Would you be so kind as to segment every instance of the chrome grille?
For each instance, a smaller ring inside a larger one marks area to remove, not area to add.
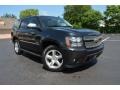
[[[102,36],[86,36],[82,39],[84,39],[85,47],[87,48],[91,48],[99,46],[102,42]]]

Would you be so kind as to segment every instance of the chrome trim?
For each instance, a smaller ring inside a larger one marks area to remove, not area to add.
[[[102,41],[102,36],[85,36],[84,39],[85,47],[87,48],[91,48],[96,47],[100,45],[101,45]]]
[[[34,43],[22,40],[19,41],[29,43],[36,45],[39,45],[39,43]]]
[[[92,41],[97,40],[103,37],[102,35],[98,36],[87,36],[83,37],[83,40],[85,41],[94,40]]]

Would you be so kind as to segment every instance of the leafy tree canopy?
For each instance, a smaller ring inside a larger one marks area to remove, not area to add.
[[[22,19],[29,16],[34,16],[39,15],[39,13],[38,9],[27,9],[20,12],[20,19]]]
[[[83,28],[90,28],[95,29],[99,28],[99,23],[100,25],[99,21],[103,19],[103,18],[100,12],[96,11],[91,9],[91,10],[88,11],[84,13],[84,14],[81,21],[82,21],[82,24]]]
[[[99,23],[98,23],[100,19],[101,21],[102,17],[101,13],[92,9],[90,5],[68,5],[64,7],[64,18],[70,22],[75,28],[92,28],[97,29],[99,25]]]
[[[107,9],[104,13],[105,15],[105,19],[103,20],[105,20],[107,32],[113,33],[114,32],[119,32],[120,34],[120,6],[118,5],[109,5],[108,4]]]
[[[2,16],[0,17],[5,18],[16,18],[14,19],[18,18],[13,14],[9,14],[7,13]]]
[[[114,5],[109,5],[111,6],[107,6],[107,10],[105,12],[105,16],[106,14],[105,18],[107,22],[107,24],[112,25],[112,24],[116,25],[120,25],[120,6]]]

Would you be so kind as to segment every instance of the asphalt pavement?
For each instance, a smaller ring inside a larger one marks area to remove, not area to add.
[[[105,44],[105,48],[103,54],[97,59],[99,60],[94,60],[90,63],[83,67],[80,67],[72,69],[65,69],[64,71],[60,72],[51,72],[44,69],[43,68],[40,58],[26,53],[23,53],[23,55],[16,55],[14,52],[13,45],[10,40],[11,39],[4,39],[0,40],[0,84],[2,85],[11,84],[9,85],[16,84],[24,85],[33,84],[45,84],[50,85],[63,84],[61,85],[67,84],[71,84],[84,85],[82,84],[88,85],[95,84],[103,85],[120,84],[120,36],[119,34],[117,35],[105,35],[106,37],[110,37],[104,42]]]

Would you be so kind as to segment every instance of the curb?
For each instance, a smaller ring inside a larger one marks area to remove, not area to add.
[[[0,39],[10,39],[11,38],[11,34],[0,34]]]

